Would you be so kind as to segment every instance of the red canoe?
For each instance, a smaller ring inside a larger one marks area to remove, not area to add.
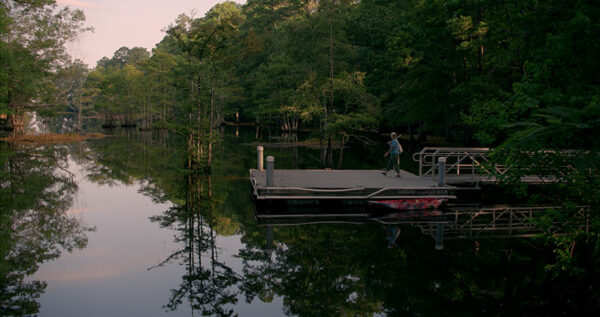
[[[393,209],[400,210],[414,210],[435,209],[439,208],[448,199],[434,198],[423,198],[419,199],[408,199],[390,200],[386,200],[368,201],[370,204],[382,206]]]

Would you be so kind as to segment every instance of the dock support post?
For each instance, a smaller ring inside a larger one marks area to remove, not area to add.
[[[438,250],[442,250],[443,248],[443,239],[444,225],[440,223],[441,224],[437,224],[436,232],[436,236],[435,249]]]
[[[266,167],[267,171],[266,173],[267,183],[267,187],[273,186],[274,163],[274,157],[272,156],[268,156],[266,159]]]
[[[263,146],[257,146],[257,170],[262,171],[264,170],[263,160],[264,150]]]
[[[271,252],[273,249],[273,227],[271,226],[266,226],[266,248],[268,252]]]
[[[446,161],[446,157],[440,157],[438,163],[438,173],[439,177],[438,182],[438,186],[441,187],[445,186],[445,179],[446,173],[445,169]]]

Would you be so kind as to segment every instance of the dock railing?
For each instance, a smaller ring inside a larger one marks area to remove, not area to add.
[[[445,170],[446,175],[463,175],[467,176],[480,175],[490,175],[496,173],[504,174],[507,170],[505,166],[495,165],[490,170],[488,154],[492,151],[488,148],[454,147],[425,147],[419,152],[413,154],[413,160],[419,163],[419,176],[435,176],[438,172],[437,166],[439,158],[446,157]]]
[[[587,232],[590,230],[590,210],[589,206],[580,206],[576,207],[575,217],[570,221],[561,221],[553,222],[551,228],[542,228],[536,224],[535,219],[545,213],[550,209],[558,211],[562,211],[562,207],[556,206],[552,207],[548,206],[527,207],[523,206],[492,206],[473,210],[472,208],[454,208],[450,207],[446,215],[451,216],[446,231],[449,238],[473,238],[494,237],[498,238],[509,237],[530,237],[540,234],[551,232],[556,235],[561,235],[567,232],[566,228],[570,226],[575,226]]]
[[[409,225],[419,229],[424,234],[432,237],[436,242],[435,247],[439,250],[443,249],[444,240],[455,240],[470,239],[474,240],[504,238],[527,238],[545,234],[551,234],[557,236],[569,235],[579,231],[589,232],[597,229],[590,217],[590,206],[578,206],[569,211],[571,216],[567,218],[557,218],[550,223],[545,219],[542,225],[538,220],[548,212],[563,213],[568,211],[559,206],[532,206],[502,205],[482,206],[474,205],[450,205],[443,210],[402,211],[397,213],[406,216],[398,217],[393,213],[381,215],[372,213],[367,209],[357,209],[352,212],[340,212],[336,210],[327,213],[317,209],[298,209],[291,212],[279,210],[259,213],[255,210],[257,219],[261,221],[262,225],[271,226],[282,226],[316,224],[363,224],[367,222],[375,222],[386,226],[395,225]]]
[[[561,178],[575,170],[573,162],[587,155],[586,151],[564,150],[559,151],[549,150],[530,152],[526,151],[514,154],[510,154],[514,159],[511,166],[494,163],[489,159],[493,150],[489,148],[453,147],[426,147],[413,155],[413,160],[419,163],[419,176],[435,176],[443,171],[448,176],[483,176],[504,175],[512,169],[518,170],[520,174],[530,177],[537,177],[541,180],[548,180]],[[446,158],[443,170],[438,170],[439,158]],[[506,155],[506,153],[496,153],[496,155]]]

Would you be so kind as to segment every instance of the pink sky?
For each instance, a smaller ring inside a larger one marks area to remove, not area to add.
[[[97,61],[105,56],[110,58],[117,49],[123,46],[132,47],[138,46],[146,48],[150,51],[166,34],[161,30],[173,23],[178,15],[182,13],[188,14],[195,9],[197,18],[203,16],[210,8],[225,0],[57,0],[58,6],[67,6],[84,10],[86,17],[86,25],[95,28],[94,34],[89,32],[84,34],[70,46],[70,52],[73,58],[81,59],[91,67],[95,67]],[[233,0],[243,4],[246,0]]]

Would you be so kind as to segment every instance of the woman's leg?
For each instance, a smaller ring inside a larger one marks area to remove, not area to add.
[[[392,154],[390,158],[391,161],[392,159],[393,167],[394,169],[397,174],[400,175],[399,160],[399,154]]]
[[[383,172],[384,174],[388,172],[390,170],[392,162],[391,161],[391,155],[388,159],[388,160]]]

